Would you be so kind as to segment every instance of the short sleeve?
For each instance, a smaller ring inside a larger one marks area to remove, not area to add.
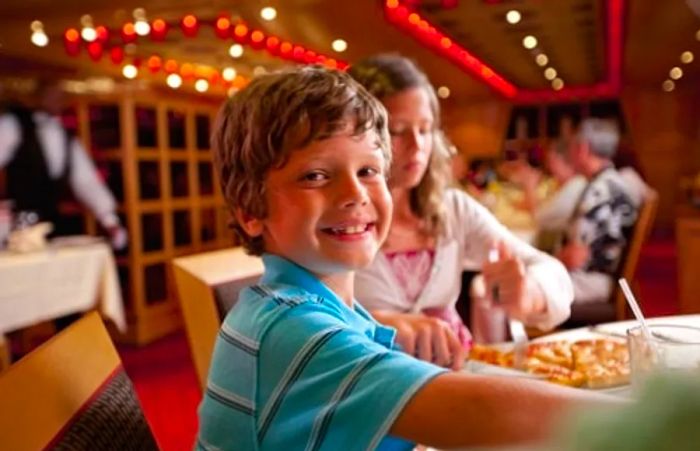
[[[259,358],[258,416],[257,421],[258,439],[264,449],[284,449],[291,444],[305,444],[307,450],[324,450],[341,449],[351,444],[354,449],[376,449],[405,405],[424,384],[445,370],[374,342],[368,334],[354,329],[334,314],[324,311],[322,306],[305,304],[295,307],[267,331],[261,343]]]

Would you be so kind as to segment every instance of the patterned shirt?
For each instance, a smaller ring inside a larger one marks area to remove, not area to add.
[[[393,329],[381,326],[356,302],[351,309],[312,274],[294,263],[273,255],[264,255],[265,272],[260,284],[243,290],[237,303],[224,320],[214,350],[207,387],[199,412],[200,424],[197,450],[328,450],[411,449],[413,444],[386,434],[410,398],[426,383],[445,370],[395,350]]]
[[[589,246],[590,250],[590,258],[583,270],[601,272],[611,275],[616,275],[618,267],[626,249],[627,243],[638,216],[638,209],[633,203],[628,193],[624,182],[619,173],[613,167],[608,167],[593,177],[583,192],[576,208],[569,239],[573,238]]]

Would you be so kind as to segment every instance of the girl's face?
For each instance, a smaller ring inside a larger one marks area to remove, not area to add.
[[[401,188],[410,189],[416,187],[422,179],[428,167],[433,147],[433,135],[434,119],[428,94],[423,87],[414,87],[382,99],[389,115],[389,130],[391,135],[393,159],[391,167],[390,182],[392,188]]]

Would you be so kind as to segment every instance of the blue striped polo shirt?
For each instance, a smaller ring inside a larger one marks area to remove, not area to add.
[[[206,391],[199,409],[200,424],[196,447],[201,450],[409,450],[414,444],[387,434],[399,413],[420,387],[445,370],[397,351],[394,344],[395,330],[380,325],[357,302],[351,309],[326,286],[305,269],[283,258],[268,254],[263,257],[265,272],[259,284],[242,290],[237,303],[224,320],[215,345]]]

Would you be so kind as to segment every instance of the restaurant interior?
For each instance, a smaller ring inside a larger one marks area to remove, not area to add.
[[[260,258],[246,253],[233,231],[210,144],[220,106],[256,79],[283,69],[312,65],[345,72],[368,56],[395,52],[414,61],[429,78],[441,110],[440,123],[451,153],[451,184],[483,204],[515,237],[549,251],[520,174],[535,174],[539,183],[551,179],[546,156],[561,143],[575,147],[578,125],[597,117],[619,129],[619,145],[610,165],[635,173],[640,195],[611,290],[603,303],[571,308],[571,318],[545,330],[527,326],[528,340],[543,341],[549,336],[614,324],[607,333],[623,334],[643,316],[663,323],[665,316],[700,329],[700,274],[694,264],[700,257],[700,0],[360,0],[152,1],[8,0],[0,3],[0,406],[8,399],[30,413],[59,393],[75,393],[26,423],[15,410],[0,408],[0,449],[50,448],[91,404],[99,388],[118,371],[134,384],[135,405],[159,449],[167,450],[193,449],[198,429],[197,410],[205,392],[212,351],[221,322],[243,288],[256,283],[264,269]],[[51,227],[31,213],[18,211],[11,187],[41,192],[31,172],[13,176],[10,151],[28,132],[16,130],[11,144],[7,115],[37,117],[57,86],[60,91],[60,110],[56,112],[67,148],[80,142],[103,198],[71,189],[51,196],[55,216]],[[465,267],[456,308],[469,329],[475,317],[473,280],[479,273]],[[515,342],[515,331],[491,339],[472,329],[475,342]],[[640,308],[631,307],[630,294],[617,285],[618,277],[627,281]],[[105,215],[98,202],[106,196],[115,207]],[[95,441],[85,449],[113,449]],[[696,341],[694,350],[700,362],[700,343]],[[355,449],[348,442],[334,449]]]

